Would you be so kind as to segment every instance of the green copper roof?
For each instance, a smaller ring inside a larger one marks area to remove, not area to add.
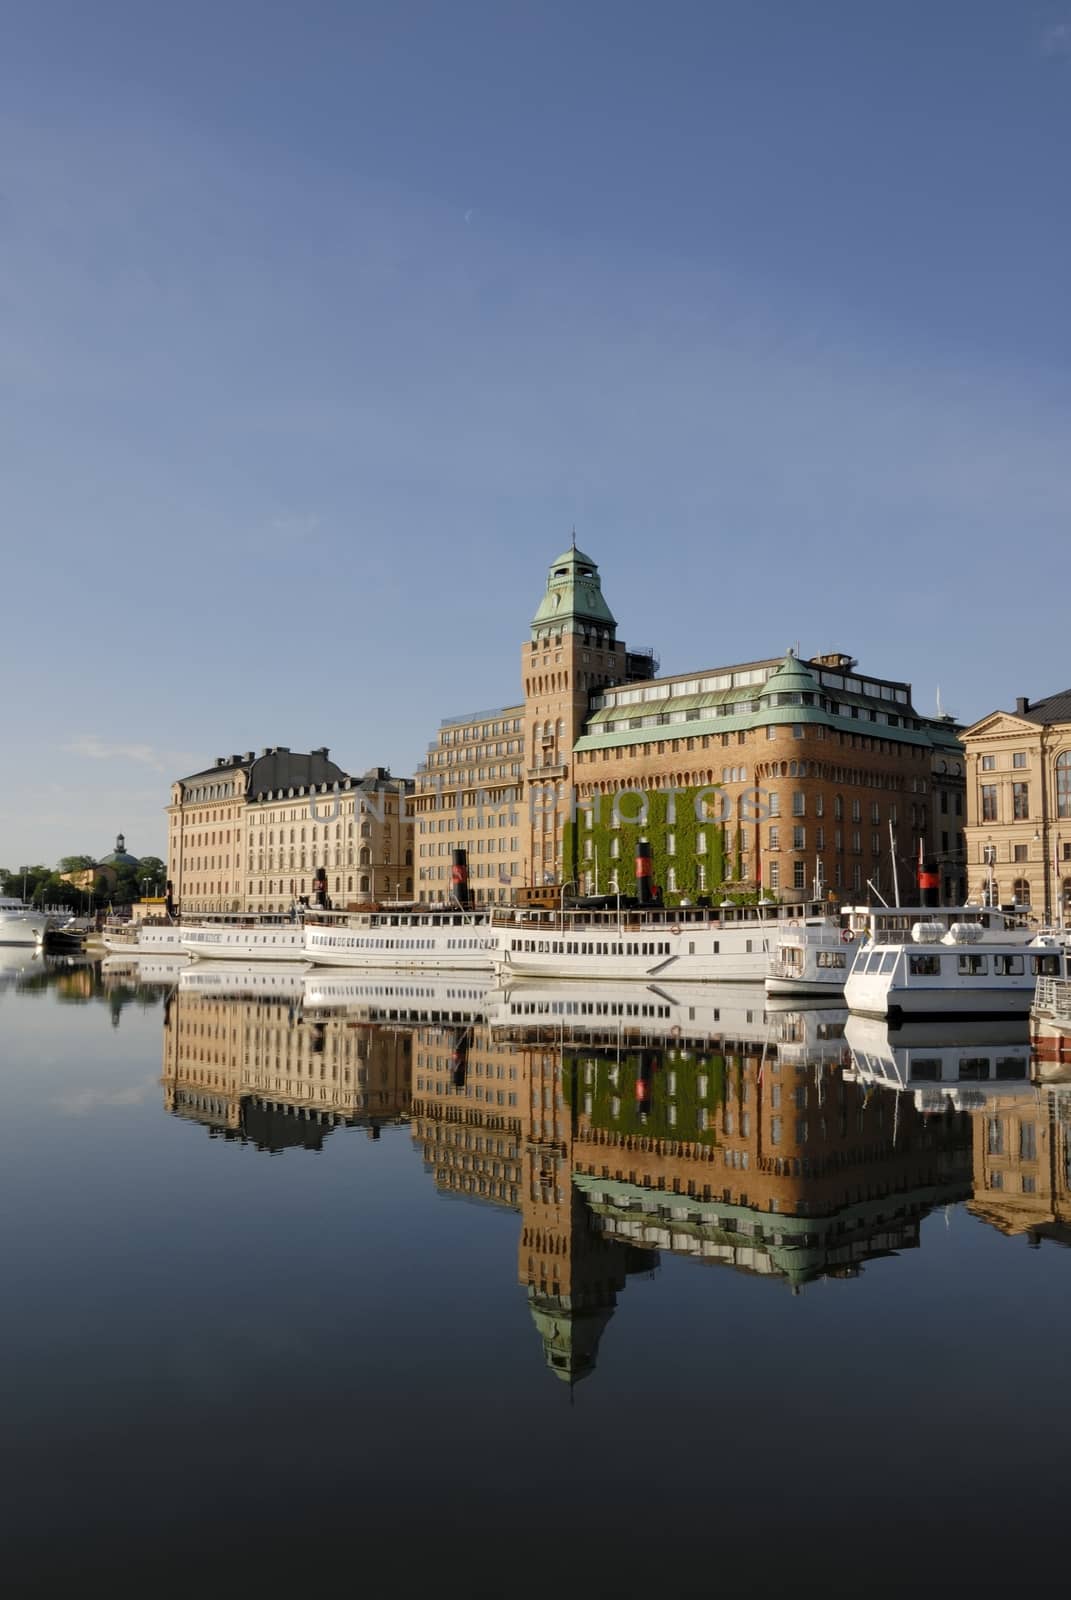
[[[546,590],[532,623],[533,634],[551,631],[576,631],[578,627],[586,624],[612,631],[616,629],[616,621],[603,598],[597,565],[589,556],[573,547],[555,560],[549,570]]]
[[[762,691],[762,696],[784,693],[812,693],[818,690],[820,686],[812,671],[789,651],[780,664],[768,677]]]

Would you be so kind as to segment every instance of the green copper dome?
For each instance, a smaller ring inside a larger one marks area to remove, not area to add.
[[[819,684],[810,668],[799,660],[792,651],[788,651],[780,664],[767,679],[762,691],[761,699],[780,694],[796,695],[806,693],[813,694],[818,690]]]
[[[603,596],[597,564],[587,555],[573,546],[554,561],[549,568],[546,591],[532,622],[533,638],[553,632],[578,632],[593,628],[614,634],[617,624]]]

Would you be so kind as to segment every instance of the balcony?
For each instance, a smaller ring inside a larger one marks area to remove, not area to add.
[[[557,762],[553,764],[529,767],[526,771],[527,778],[531,782],[551,781],[562,778],[567,774],[568,768],[567,764],[563,762]]]

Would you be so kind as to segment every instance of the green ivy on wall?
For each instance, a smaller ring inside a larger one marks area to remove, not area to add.
[[[613,796],[599,796],[599,814],[593,818],[587,808],[578,806],[576,823],[567,822],[564,835],[565,877],[581,884],[589,873],[593,892],[610,893],[615,870],[621,894],[634,893],[636,846],[642,837],[650,843],[654,883],[662,887],[666,904],[678,904],[683,897],[693,901],[701,894],[724,897],[723,884],[741,881],[743,840],[741,830],[712,816],[700,821],[696,814],[697,788],[677,790],[673,796],[664,791],[644,791],[648,813],[643,825],[633,819],[639,810],[639,795],[631,791],[622,798],[619,827],[612,826]],[[754,893],[731,893],[736,904],[754,901]],[[675,870],[676,890],[668,890],[669,868]],[[706,886],[700,889],[698,867],[705,866]],[[672,821],[667,814],[671,797],[675,801]],[[705,852],[698,851],[700,835],[705,835]],[[617,841],[618,857],[611,855],[613,841]],[[670,833],[675,847],[670,853]]]

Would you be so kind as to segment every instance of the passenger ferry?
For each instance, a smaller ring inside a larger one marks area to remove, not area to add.
[[[304,926],[303,959],[310,963],[363,969],[482,971],[490,973],[504,930],[496,926],[489,911],[423,911],[401,909],[324,915]]]
[[[146,956],[185,955],[180,941],[187,930],[177,923],[148,920],[138,923],[131,921],[108,921],[102,931],[102,942],[109,952],[133,958]]]
[[[716,909],[688,908],[642,909],[531,914],[522,923],[505,929],[494,966],[501,984],[520,978],[606,979],[648,982],[764,982],[772,949],[785,919],[807,916],[805,907],[741,907],[725,904]]]
[[[188,954],[200,959],[227,960],[247,963],[253,961],[293,961],[307,964],[309,958],[305,951],[305,927],[304,923],[278,918],[209,921],[180,928],[179,947]]]
[[[776,939],[765,984],[770,995],[841,994],[859,944],[900,943],[909,938],[912,926],[919,921],[941,924],[945,929],[966,921],[982,928],[984,941],[998,939],[1019,928],[1025,940],[1030,937],[1019,914],[975,906],[941,907],[863,906],[846,906],[836,915],[814,916],[782,926]]]
[[[33,947],[41,945],[52,919],[48,912],[35,909],[19,898],[8,896],[0,896],[0,945],[25,946]]]
[[[1031,1050],[1027,1029],[1022,1019],[994,1023],[963,1020],[942,1023],[926,1020],[892,1031],[886,1019],[850,1015],[844,1032],[851,1055],[851,1068],[844,1073],[847,1080],[913,1096],[916,1107],[924,1113],[942,1113],[950,1109],[970,1111],[979,1109],[990,1095],[1031,1091]]]
[[[851,1011],[895,1020],[912,1016],[965,1016],[986,1017],[1024,1016],[1030,1009],[1039,977],[1067,977],[1068,947],[1060,936],[1048,933],[1016,938],[1014,930],[988,943],[982,925],[961,922],[946,929],[940,922],[927,920],[913,925],[909,941],[862,946],[845,983],[845,999]]]

